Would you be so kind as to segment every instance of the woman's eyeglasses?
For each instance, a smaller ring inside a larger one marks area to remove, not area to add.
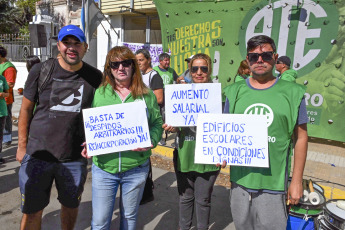
[[[191,72],[194,73],[196,73],[198,71],[199,67],[203,73],[208,73],[208,67],[206,66],[192,66],[191,68]]]
[[[129,67],[133,62],[133,60],[132,59],[128,59],[126,60],[120,61],[110,62],[110,68],[114,69],[118,69],[121,63],[123,67]]]
[[[249,53],[247,54],[248,58],[249,61],[252,62],[257,62],[260,56],[261,56],[262,60],[265,61],[271,61],[273,58],[273,52],[265,52],[261,53]]]

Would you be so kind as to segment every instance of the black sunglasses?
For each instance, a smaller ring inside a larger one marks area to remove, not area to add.
[[[198,71],[199,67],[203,73],[207,73],[208,71],[208,67],[206,66],[192,66],[191,68],[191,72],[194,73],[196,73]]]
[[[261,56],[263,61],[271,61],[273,58],[273,53],[275,52],[265,52],[261,53],[249,53],[247,54],[248,58],[249,61],[252,62],[257,62],[260,56]]]
[[[285,64],[283,62],[277,61],[276,64]]]
[[[133,62],[133,60],[131,59],[127,59],[127,60],[112,62],[110,62],[110,68],[114,69],[118,69],[121,63],[123,67],[129,67]]]

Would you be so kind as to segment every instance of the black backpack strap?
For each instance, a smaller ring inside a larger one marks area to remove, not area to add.
[[[55,62],[55,58],[50,58],[42,64],[39,77],[38,80],[38,93],[40,93],[46,86],[51,77],[52,72],[54,68]]]
[[[42,64],[39,75],[38,80],[38,84],[37,93],[38,91],[36,105],[40,104],[39,103],[39,95],[46,86],[51,77],[52,72],[54,68],[55,63],[55,59],[54,58],[50,58]]]

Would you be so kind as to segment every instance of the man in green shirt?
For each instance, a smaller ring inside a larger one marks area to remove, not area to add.
[[[290,69],[291,61],[289,57],[285,56],[280,56],[277,60],[275,67],[276,67],[276,72],[277,70],[280,74],[278,76],[279,78],[287,81],[296,82],[297,76],[297,71],[293,69]]]
[[[163,80],[163,82],[164,86],[168,84],[175,84],[177,80],[178,76],[174,69],[170,67],[170,55],[166,53],[163,53],[159,55],[159,66],[155,66],[153,69],[158,72],[161,77]],[[161,145],[166,145],[166,141],[169,133],[165,132],[165,138],[162,137],[161,141],[158,143]],[[162,116],[164,122],[165,120],[165,106],[161,107],[161,112]]]
[[[259,35],[250,39],[247,44],[247,60],[252,74],[251,78],[235,83],[224,89],[227,100],[225,104],[224,113],[265,115],[267,119],[269,162],[269,168],[235,166],[231,166],[230,171],[231,189],[230,202],[233,219],[237,230],[258,229],[285,230],[287,223],[286,200],[292,205],[298,204],[303,192],[302,181],[307,152],[307,124],[308,120],[305,103],[303,98],[305,90],[304,86],[276,78],[273,74],[273,68],[278,56],[274,42],[269,36]],[[292,178],[289,187],[287,180],[290,172],[292,137],[294,137],[294,162]]]
[[[163,80],[164,85],[171,84],[175,83],[178,77],[178,76],[174,69],[170,67],[170,55],[166,53],[163,53],[159,55],[159,66],[155,66],[153,69],[157,71],[162,78]]]

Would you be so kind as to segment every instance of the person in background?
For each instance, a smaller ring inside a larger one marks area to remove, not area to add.
[[[136,57],[142,76],[143,81],[146,86],[147,87],[153,90],[153,92],[157,98],[157,102],[159,106],[163,106],[164,102],[164,86],[163,81],[160,75],[154,70],[152,68],[150,53],[145,49],[140,49],[135,52]]]
[[[276,71],[278,71],[280,74],[278,76],[280,79],[292,82],[296,82],[297,76],[297,71],[293,69],[290,69],[291,61],[289,57],[285,56],[279,56],[275,65]]]
[[[169,84],[173,84],[176,83],[178,76],[174,69],[170,67],[170,55],[166,53],[163,53],[159,55],[159,66],[155,66],[153,69],[157,71],[161,77],[162,77],[164,86]],[[166,145],[166,141],[169,133],[165,132],[165,138],[162,137],[159,143],[161,145]],[[161,108],[161,112],[163,120],[164,122],[165,120],[165,110],[164,106],[162,107]]]
[[[73,229],[78,216],[78,210],[87,176],[87,160],[81,156],[82,144],[85,140],[82,112],[83,108],[90,108],[95,90],[101,82],[102,72],[82,61],[88,47],[84,33],[80,28],[74,25],[67,25],[59,30],[57,46],[60,53],[60,58],[46,61],[45,66],[50,66],[51,73],[44,88],[39,82],[47,77],[42,75],[42,63],[35,64],[29,73],[24,89],[24,93],[18,121],[18,146],[16,158],[21,165],[18,173],[19,179],[21,212],[23,213],[20,230],[29,229],[41,229],[43,209],[49,204],[52,186],[54,182],[58,193],[58,199],[61,205],[61,229]]]
[[[304,97],[305,86],[282,80],[273,75],[273,68],[277,60],[276,47],[272,38],[264,35],[259,35],[247,40],[247,61],[253,76],[223,89],[226,97],[224,113],[239,114],[266,115],[267,121],[268,140],[269,168],[236,166],[230,166],[230,179],[231,183],[230,198],[231,213],[237,230],[260,229],[271,230],[285,230],[287,225],[287,217],[286,206],[287,202],[293,205],[298,204],[303,192],[302,180],[306,160],[308,143],[307,126],[308,119]],[[291,158],[293,138],[295,142],[293,171],[290,186],[287,180],[290,174]]]
[[[246,79],[249,77],[250,77],[251,72],[248,64],[246,60],[242,60],[239,67],[236,75],[234,79],[234,82],[238,82]]]
[[[4,47],[0,46],[0,75],[2,75],[6,78],[9,88],[9,96],[5,98],[7,106],[8,114],[5,119],[5,124],[3,132],[3,148],[5,149],[11,147],[12,139],[12,106],[14,101],[14,97],[13,88],[15,84],[16,79],[17,71],[14,65],[6,59],[7,54],[7,50]]]
[[[153,91],[157,99],[157,102],[161,109],[164,105],[164,86],[163,81],[159,74],[154,70],[152,69],[151,58],[149,51],[145,49],[139,49],[135,53],[144,84]],[[144,192],[140,204],[141,205],[154,200],[154,197],[152,189],[153,188],[152,171],[152,166],[150,160],[150,168],[145,186]]]
[[[194,161],[196,138],[196,127],[174,127],[164,124],[163,127],[166,131],[173,132],[177,132],[177,146],[174,152],[174,164],[179,196],[179,229],[183,230],[187,230],[191,228],[194,208],[194,202],[196,207],[197,229],[208,229],[211,209],[211,198],[213,187],[220,170],[219,165],[195,164]],[[192,79],[192,83],[212,83],[210,76],[212,70],[210,56],[200,53],[193,56],[190,69]]]
[[[174,69],[170,67],[170,55],[166,53],[163,53],[159,55],[159,65],[154,67],[153,69],[157,71],[162,78],[163,79],[163,83],[164,85],[171,84],[175,83],[178,77],[178,76]]]
[[[135,56],[129,48],[124,46],[117,46],[108,51],[104,68],[102,83],[95,93],[92,107],[100,107],[110,105],[128,103],[141,100],[145,102],[147,107],[148,125],[152,144],[151,147],[134,149],[129,151],[116,152],[93,157],[92,172],[92,216],[91,227],[93,230],[102,229],[110,229],[111,220],[113,215],[116,194],[119,187],[121,191],[120,212],[120,230],[136,230],[137,215],[145,184],[149,169],[149,159],[151,155],[151,149],[155,147],[160,139],[162,134],[162,119],[156,97],[151,90],[146,87],[142,79],[139,67]],[[88,158],[86,147],[86,143],[84,143],[83,156]]]
[[[192,81],[190,73],[190,62],[194,55],[190,56],[190,57],[185,59],[185,60],[187,63],[188,68],[187,69],[179,78],[178,76],[176,83],[179,84],[192,83]]]
[[[29,73],[31,69],[35,64],[36,64],[41,62],[38,56],[34,55],[29,55],[26,59],[26,67],[28,71]]]
[[[7,107],[5,99],[9,94],[9,87],[6,80],[4,76],[0,75],[0,154],[2,151],[2,145],[3,133],[5,122],[6,116],[8,115],[7,112]],[[1,156],[0,159],[0,164],[6,163],[5,162],[5,158],[4,160]]]

